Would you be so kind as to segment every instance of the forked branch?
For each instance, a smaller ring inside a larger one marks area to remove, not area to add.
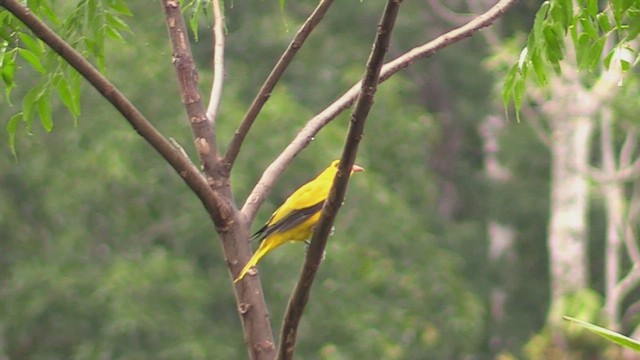
[[[251,221],[254,217],[257,210],[261,205],[277,180],[298,153],[303,150],[323,127],[352,105],[357,97],[361,84],[357,83],[321,112],[308,121],[305,126],[279,156],[269,165],[245,202],[242,208],[244,215]],[[471,36],[480,30],[492,24],[517,2],[517,0],[500,0],[493,7],[464,25],[448,32],[425,44],[414,48],[382,67],[379,82],[384,81],[399,71],[405,69],[415,61],[427,57],[452,44]]]
[[[298,325],[309,297],[310,290],[321,261],[331,228],[338,211],[344,199],[352,166],[354,163],[366,120],[374,98],[384,58],[389,46],[391,34],[402,0],[388,0],[378,30],[372,51],[367,64],[365,73],[357,102],[351,117],[351,122],[338,171],[328,198],[324,204],[319,222],[316,226],[301,274],[287,307],[280,336],[277,359],[283,360],[292,359],[296,342]]]
[[[224,159],[224,162],[231,168],[239,152],[243,142],[252,125],[262,108],[269,98],[273,89],[292,60],[307,38],[316,26],[322,19],[334,0],[321,0],[315,9],[300,28],[297,33],[272,70],[254,99],[232,139]]]
[[[133,127],[175,170],[183,179],[186,183],[197,195],[213,218],[220,220],[222,216],[216,198],[202,175],[197,168],[184,154],[180,149],[172,145],[124,95],[86,59],[39,19],[26,7],[16,0],[0,0],[0,4],[21,21],[37,36],[76,70],[106,99],[114,106]]]

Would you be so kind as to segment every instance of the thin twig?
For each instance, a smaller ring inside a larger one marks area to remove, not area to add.
[[[217,200],[197,167],[165,138],[124,95],[89,62],[77,51],[70,46],[43,22],[36,17],[29,9],[15,0],[0,0],[0,5],[4,7],[26,25],[36,36],[42,40],[83,76],[101,95],[114,106],[133,127],[174,169],[183,179],[188,186],[194,191],[212,216],[219,221],[222,217],[217,205]]]
[[[637,145],[637,130],[633,127],[629,126],[626,130],[626,136],[620,152],[619,159],[620,168],[624,168],[630,165]]]
[[[629,294],[629,292],[635,289],[640,283],[640,267],[638,264],[634,264],[631,269],[627,274],[621,281],[617,283],[613,290],[617,292],[619,301],[624,301],[625,296]]]
[[[637,237],[634,231],[638,221],[637,219],[640,215],[640,180],[636,179],[634,183],[631,198],[628,206],[625,224],[625,243],[628,255],[635,266],[640,266],[640,248],[637,242]]]
[[[327,240],[335,217],[344,199],[351,169],[356,157],[358,146],[362,136],[366,119],[373,102],[384,58],[389,46],[391,35],[399,9],[402,0],[389,0],[386,6],[378,28],[377,35],[366,68],[359,97],[351,117],[351,123],[342,155],[338,173],[334,181],[330,194],[323,207],[320,220],[316,226],[301,274],[287,307],[280,336],[277,359],[284,360],[292,359],[296,342],[298,325],[309,297],[310,289],[320,264]]]
[[[360,86],[360,82],[353,86],[346,92],[321,112],[308,121],[305,126],[279,156],[269,165],[243,205],[242,211],[250,222],[253,219],[257,210],[261,205],[277,180],[298,153],[304,149],[324,126],[334,119],[343,111],[351,106],[357,97]],[[417,60],[427,57],[452,44],[471,36],[480,30],[492,24],[517,2],[517,0],[501,0],[491,8],[461,27],[450,31],[423,45],[414,48],[392,61],[384,65],[381,71],[379,81],[383,82],[399,71],[404,69]]]
[[[269,98],[273,89],[307,38],[324,16],[333,2],[333,0],[321,0],[317,6],[300,28],[293,39],[276,64],[257,94],[235,133],[231,141],[224,158],[224,162],[230,168],[232,167],[242,146],[242,144],[252,125],[262,108]]]
[[[224,80],[224,52],[225,48],[224,25],[224,19],[221,8],[220,0],[213,0],[212,2],[213,12],[213,32],[214,36],[213,53],[213,79],[209,102],[206,113],[207,118],[210,122],[212,126],[215,124],[221,100]]]
[[[640,158],[638,158],[630,165],[622,169],[618,169],[616,172],[610,173],[603,171],[599,169],[594,169],[596,170],[589,173],[596,181],[603,183],[616,182],[623,182],[631,180],[637,177],[640,173]]]

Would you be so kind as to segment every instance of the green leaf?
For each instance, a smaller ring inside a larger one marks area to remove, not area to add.
[[[563,5],[563,9],[565,13],[565,17],[568,21],[565,30],[572,25],[573,25],[574,12],[573,7],[573,0],[564,0],[562,1]]]
[[[625,42],[629,41],[634,40],[637,38],[640,33],[640,21],[634,21],[629,24],[625,38]]]
[[[609,20],[608,14],[606,13],[601,13],[597,15],[597,21],[601,30],[606,33],[612,30],[613,28]]]
[[[17,127],[19,122],[22,117],[22,113],[17,113],[10,118],[7,124],[6,128],[9,138],[9,145],[11,152],[14,156],[17,156],[15,148],[15,136],[17,131]]]
[[[64,105],[69,111],[76,120],[80,111],[79,107],[79,103],[76,98],[78,98],[72,92],[70,84],[64,76],[62,76],[58,79],[57,88],[57,92],[61,100]]]
[[[598,12],[598,1],[596,0],[587,0],[586,3],[586,7],[588,12],[591,17],[596,17],[596,16]]]
[[[613,48],[615,49],[610,50],[604,59],[604,64],[607,69],[609,69],[611,65],[611,61],[614,55],[617,51],[617,49]]]
[[[18,36],[21,42],[23,43],[24,47],[32,52],[37,56],[41,56],[44,51],[44,49],[40,41],[23,32],[19,32]]]
[[[202,4],[202,0],[195,0],[193,3],[193,9],[192,14],[189,20],[189,25],[192,32],[194,36],[194,41],[198,42],[199,38],[199,33],[198,29],[199,21],[199,15],[201,8]]]
[[[99,26],[100,21],[97,21],[99,16],[98,12],[98,8],[99,4],[94,0],[88,0],[86,3],[86,14],[87,20],[91,25],[95,27]]]
[[[609,2],[613,11],[614,18],[616,26],[616,28],[621,29],[622,24],[621,23],[622,16],[623,12],[623,7],[622,0],[610,0]]]
[[[548,50],[547,55],[549,59],[552,63],[557,62],[563,59],[562,47],[562,43],[558,39],[558,37],[551,26],[546,26],[543,31],[544,37],[546,41],[547,49]]]
[[[38,85],[29,90],[23,99],[22,104],[22,108],[23,112],[22,116],[25,122],[29,127],[32,122],[34,113],[35,113],[38,102],[38,98],[40,97],[42,89]]]
[[[541,38],[543,37],[542,30],[543,32],[543,23],[546,17],[547,17],[547,13],[550,7],[549,1],[545,1],[541,6],[536,15],[534,21],[533,29],[532,34],[533,32],[534,37]]]
[[[130,28],[127,23],[122,20],[122,19],[108,12],[105,13],[105,18],[106,24],[110,27],[121,31],[125,31],[130,33],[132,32]]]
[[[537,80],[540,85],[547,85],[546,70],[544,62],[542,58],[537,51],[536,53],[532,54],[531,60]]]
[[[16,66],[13,57],[6,53],[0,60],[0,68],[3,81],[5,84],[5,86],[11,86],[15,85],[14,82],[15,72]]]
[[[52,109],[51,100],[51,96],[50,91],[46,90],[48,91],[44,91],[38,99],[38,113],[43,127],[47,132],[51,132],[53,128]]]
[[[76,114],[74,117],[74,125],[77,126],[77,118],[81,112],[81,103],[80,105],[81,97],[81,90],[82,78],[78,72],[70,68],[68,75],[68,82],[71,94],[72,101],[72,114]]]
[[[606,39],[604,36],[593,43],[589,48],[587,52],[585,62],[586,60],[586,65],[585,69],[592,71],[596,69],[599,64],[602,57],[602,53],[605,45]]]
[[[47,1],[43,1],[45,2],[42,2],[40,7],[39,12],[50,20],[55,26],[56,27],[60,27],[62,23],[58,16],[54,12],[49,5]]]
[[[27,6],[31,9],[38,9],[40,6],[40,0],[27,0]]]
[[[584,32],[590,36],[591,38],[595,40],[595,39],[599,38],[599,33],[597,29],[597,24],[594,23],[593,18],[586,16],[582,16],[579,20]]]
[[[521,110],[525,91],[525,82],[522,77],[516,81],[515,80],[513,91],[514,105],[518,122],[519,120],[519,114]]]
[[[119,41],[124,42],[125,40],[121,33],[119,31],[110,27],[106,27],[105,30],[105,34],[110,38]]]
[[[560,23],[563,29],[567,29],[570,25],[571,17],[567,17],[565,12],[563,8],[564,5],[562,1],[554,1],[551,5],[549,12],[549,17],[555,22]]]
[[[107,2],[107,6],[111,9],[119,13],[120,14],[127,16],[133,16],[133,14],[128,7],[125,1],[121,0],[110,0]]]
[[[514,64],[509,70],[506,77],[503,87],[502,91],[503,105],[507,110],[512,99],[514,83],[518,72],[518,65]]]
[[[564,319],[570,321],[579,325],[619,345],[632,349],[636,351],[640,351],[640,342],[637,341],[628,337],[602,327],[567,316],[563,316]]]
[[[46,74],[46,71],[39,59],[34,53],[26,49],[20,48],[18,48],[18,52],[22,58],[26,61],[38,72],[42,74]]]
[[[587,60],[587,53],[589,49],[591,42],[589,35],[581,32],[578,36],[578,40],[576,43],[576,59],[578,63],[579,68],[583,69],[586,68]]]

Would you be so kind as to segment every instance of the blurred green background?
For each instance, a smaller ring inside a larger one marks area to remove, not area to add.
[[[526,123],[508,121],[499,138],[498,157],[512,176],[497,185],[486,176],[480,125],[489,114],[504,115],[498,92],[507,67],[498,60],[501,55],[480,34],[413,65],[379,87],[357,161],[367,172],[353,177],[300,328],[298,359],[505,359],[520,355],[524,345],[544,324],[549,296],[545,240],[548,214],[549,153]],[[247,357],[228,273],[214,229],[203,207],[175,173],[90,86],[83,83],[82,112],[77,125],[60,103],[54,100],[54,130],[48,134],[38,125],[18,128],[15,158],[7,145],[0,149],[0,359],[238,359]],[[237,201],[242,203],[262,172],[307,121],[361,77],[383,2],[345,1],[335,4],[288,70],[250,133],[231,176]],[[125,34],[126,42],[108,42],[106,53],[106,74],[166,136],[174,137],[195,159],[190,133],[177,89],[162,10],[157,2],[131,2],[133,34]],[[225,86],[217,128],[219,142],[226,145],[264,78],[316,2],[288,1],[283,11],[275,1],[247,2],[233,1],[226,4],[227,40]],[[348,111],[325,128],[284,174],[259,212],[253,230],[296,188],[340,155],[348,123]],[[260,273],[275,333],[304,258],[305,247],[297,244],[279,248],[260,263]],[[456,25],[420,2],[404,2],[388,58],[427,41]],[[492,29],[506,54],[522,45],[538,3],[524,0]],[[487,225],[494,220],[517,228],[510,268],[490,261]],[[204,21],[193,49],[199,67],[202,94],[209,94],[212,33]],[[0,118],[7,119],[18,110],[19,100],[38,77],[28,71],[22,71],[12,95],[16,107],[2,102]],[[500,319],[492,311],[491,292],[498,286],[508,294]],[[594,246],[601,246],[602,222],[596,215],[591,228]],[[595,289],[601,286],[600,270],[593,270]]]

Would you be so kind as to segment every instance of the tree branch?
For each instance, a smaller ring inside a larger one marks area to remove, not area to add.
[[[637,177],[640,173],[640,158],[633,161],[635,162],[624,168],[611,173],[597,169],[589,174],[597,181],[602,183],[617,182],[622,182],[631,180]]]
[[[636,180],[633,186],[632,194],[630,198],[625,221],[625,245],[629,256],[635,266],[640,266],[640,249],[637,242],[637,238],[634,230],[637,224],[637,220],[640,215],[640,180]]]
[[[224,26],[224,19],[220,4],[220,0],[212,0],[213,16],[214,25],[213,26],[214,42],[213,47],[214,51],[213,58],[213,75],[214,75],[209,102],[206,113],[207,119],[211,122],[212,126],[215,124],[221,100],[224,80],[224,51],[225,47]]]
[[[618,282],[614,288],[618,299],[620,302],[624,301],[625,296],[629,294],[629,292],[636,288],[640,282],[640,266],[636,263],[624,278],[619,282]]]
[[[228,216],[222,226],[216,224],[224,252],[225,258],[231,275],[237,273],[242,265],[250,256],[249,230],[249,223],[242,214],[238,212],[232,195],[229,176],[229,167],[225,167],[218,155],[214,129],[215,115],[208,119],[203,107],[197,84],[197,73],[188,41],[186,28],[178,0],[162,0],[173,50],[174,63],[184,104],[188,114],[198,153],[203,164],[207,182],[218,200],[218,206],[223,209]],[[238,313],[242,321],[243,331],[250,358],[256,360],[272,360],[275,353],[273,335],[259,278],[255,277],[254,281],[246,281],[234,286]],[[216,44],[221,46],[222,35],[222,17],[218,1],[214,1]],[[215,64],[217,71],[214,87],[222,86],[222,62],[220,49],[216,49]],[[219,97],[220,93],[212,94]]]
[[[257,210],[263,202],[277,180],[298,153],[304,149],[324,126],[334,119],[343,111],[351,106],[357,97],[360,86],[360,82],[353,86],[346,92],[321,112],[307,122],[305,126],[279,156],[269,165],[243,205],[242,211],[249,220],[253,219]],[[415,61],[432,55],[444,48],[461,40],[471,36],[480,30],[492,24],[517,2],[517,0],[501,0],[483,14],[475,18],[464,25],[448,32],[425,44],[414,48],[401,56],[383,66],[379,80],[381,82],[386,80],[399,71],[405,69]]]
[[[232,139],[224,158],[224,162],[231,169],[239,152],[243,142],[252,125],[262,108],[269,98],[273,89],[292,60],[307,38],[324,16],[333,2],[333,0],[321,0],[315,9],[300,28],[297,33],[272,70],[254,99]]]
[[[70,46],[43,22],[36,17],[29,9],[15,0],[0,0],[0,5],[4,7],[27,26],[36,36],[42,40],[84,77],[103,97],[112,104],[144,139],[166,160],[183,179],[188,186],[195,192],[205,207],[212,216],[217,224],[221,223],[224,216],[217,207],[217,200],[197,167],[164,137],[124,95],[90,63],[77,51]]]
[[[213,123],[208,121],[198,87],[198,75],[191,51],[186,28],[178,0],[162,0],[163,7],[173,50],[173,63],[179,84],[182,102],[186,110],[197,150],[209,185],[214,187],[221,186],[216,183],[226,176],[221,176],[218,155]]]
[[[624,130],[626,130],[625,140],[623,144],[620,152],[619,159],[620,168],[625,168],[631,164],[631,159],[633,159],[633,155],[637,145],[637,132],[635,128],[630,126]]]
[[[287,307],[280,336],[277,358],[281,360],[292,359],[296,342],[298,325],[308,299],[311,287],[320,264],[331,228],[336,215],[344,199],[352,167],[356,157],[359,143],[362,137],[365,123],[375,95],[384,58],[389,46],[391,34],[399,9],[402,0],[389,0],[386,6],[378,28],[377,35],[366,68],[357,103],[351,117],[351,123],[341,159],[338,171],[328,198],[324,204],[319,222],[316,226],[301,274]]]

